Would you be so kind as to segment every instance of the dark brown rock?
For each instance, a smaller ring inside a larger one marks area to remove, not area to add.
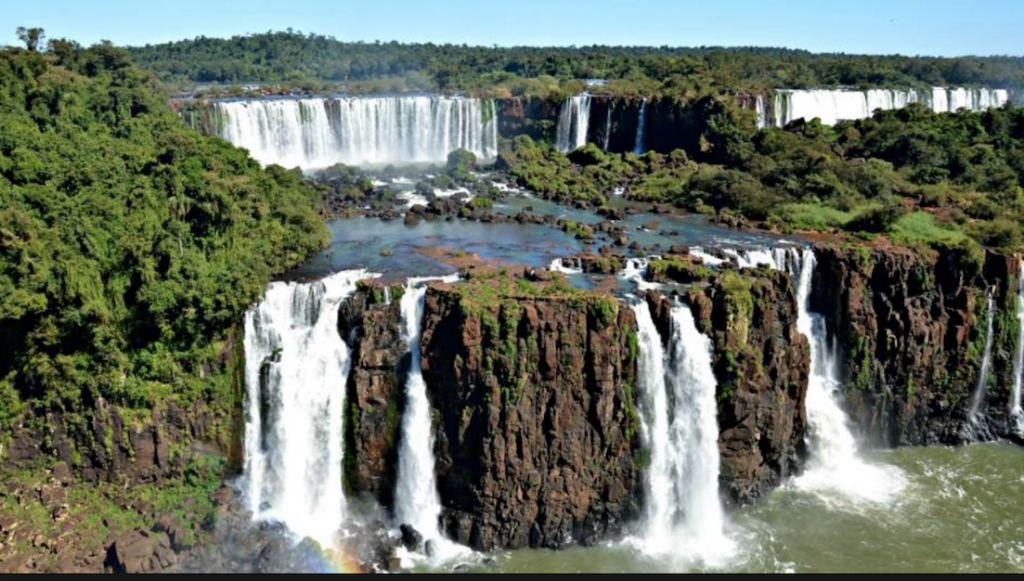
[[[623,308],[607,322],[595,313],[595,300],[517,298],[479,310],[464,303],[458,294],[435,288],[428,292],[423,336],[424,374],[435,410],[438,481],[447,532],[458,541],[480,549],[539,547],[559,548],[575,542],[594,543],[616,533],[638,514],[637,496],[642,478],[637,462],[639,443],[635,410],[635,362],[629,348],[629,336],[636,333],[632,310]]]
[[[1012,384],[1013,355],[1019,333],[1016,311],[1016,282],[1020,277],[1018,259],[990,253],[981,264],[952,249],[936,253],[889,246],[873,247],[844,247],[822,244],[817,249],[819,269],[814,300],[815,310],[824,313],[844,355],[845,402],[852,418],[880,443],[887,446],[953,444],[969,439],[1009,433],[1005,415]],[[995,299],[993,374],[984,408],[984,430],[967,430],[970,403],[977,384],[986,332],[987,295],[991,290]]]

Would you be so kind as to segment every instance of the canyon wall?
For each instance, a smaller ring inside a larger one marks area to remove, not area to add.
[[[223,388],[216,403],[203,402],[183,403],[170,399],[150,410],[133,410],[113,405],[103,399],[87,398],[83,400],[83,410],[54,412],[41,416],[25,415],[16,427],[0,461],[9,466],[29,465],[42,460],[56,459],[74,470],[83,480],[138,483],[158,482],[183,476],[190,461],[198,456],[215,455],[227,459],[227,471],[235,473],[241,469],[243,450],[245,380],[243,348],[240,329],[236,329],[223,347],[217,369],[205,369],[203,374],[217,376],[216,382]]]
[[[1018,259],[998,254],[976,255],[955,247],[932,255],[904,248],[822,245],[818,247],[819,269],[814,299],[815,309],[827,317],[829,326],[847,356],[843,360],[847,408],[858,425],[880,444],[887,446],[953,444],[976,438],[985,439],[1010,434],[1006,418],[1013,381],[1013,358],[1021,328],[1017,316],[1017,286],[1021,272]],[[992,372],[987,391],[979,409],[979,429],[969,431],[971,400],[977,389],[985,349],[989,291],[994,300]]]

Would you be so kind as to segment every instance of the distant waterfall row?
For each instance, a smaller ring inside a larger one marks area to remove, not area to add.
[[[887,110],[901,109],[912,103],[921,103],[938,113],[954,112],[963,109],[981,111],[1002,106],[1009,101],[1009,91],[998,89],[935,88],[929,91],[877,89],[863,91],[851,90],[780,90],[775,92],[771,109],[767,106],[763,97],[758,97],[755,106],[758,113],[761,127],[777,126],[782,127],[798,119],[820,119],[825,125],[833,125],[841,121],[867,119],[878,109]]]
[[[452,151],[466,149],[485,159],[496,158],[498,146],[497,109],[494,100],[417,96],[412,97],[282,99],[216,102],[215,107],[217,129],[222,137],[234,144],[249,150],[253,157],[262,163],[316,170],[340,163],[351,165],[374,165],[420,163],[443,163]]]

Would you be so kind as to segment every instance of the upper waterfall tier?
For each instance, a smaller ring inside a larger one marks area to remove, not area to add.
[[[238,146],[245,148],[261,163],[314,170],[340,163],[351,165],[373,165],[444,162],[452,151],[465,149],[484,159],[491,159],[497,156],[498,138],[496,107],[493,101],[455,97],[417,96],[405,97],[283,99],[217,102],[215,106],[219,135]]]
[[[1001,89],[937,88],[930,91],[874,89],[864,91],[848,90],[780,90],[774,94],[774,109],[770,112],[763,106],[758,107],[762,126],[774,126],[783,127],[794,120],[819,118],[825,125],[833,125],[840,121],[865,119],[871,116],[876,109],[886,110],[901,109],[912,103],[922,103],[938,113],[953,112],[962,109],[981,111],[994,107],[1000,107],[1010,100],[1008,91]]]

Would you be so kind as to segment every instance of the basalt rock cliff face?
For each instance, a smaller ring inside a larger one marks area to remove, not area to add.
[[[619,307],[613,298],[549,283],[530,282],[501,273],[450,285],[436,284],[427,291],[422,336],[423,372],[434,414],[435,446],[439,493],[444,510],[442,526],[452,539],[482,550],[533,547],[561,548],[575,543],[594,543],[615,534],[638,516],[642,476],[635,394],[636,323],[631,310]],[[382,303],[380,287],[366,286],[342,308],[339,327],[354,349],[349,382],[346,482],[350,492],[368,494],[390,507],[395,481],[408,348],[399,335],[401,315],[393,287],[391,305]]]
[[[147,483],[182,477],[191,458],[213,454],[227,459],[227,469],[233,473],[242,466],[244,423],[244,354],[240,328],[234,332],[222,351],[219,370],[208,371],[222,373],[229,387],[225,396],[231,399],[215,406],[205,402],[182,405],[171,400],[150,410],[135,412],[112,405],[102,398],[84,404],[85,409],[77,412],[54,412],[41,417],[22,419],[0,461],[12,467],[32,464],[39,460],[54,459],[69,466],[81,480],[90,482]]]
[[[668,269],[690,286],[684,299],[691,307],[700,330],[712,340],[713,358],[718,386],[721,469],[720,482],[728,500],[737,504],[749,503],[761,496],[801,469],[805,455],[804,436],[807,426],[805,402],[810,368],[810,345],[797,328],[798,314],[794,284],[789,274],[767,270],[714,273],[702,268],[686,269],[684,260],[680,259],[678,269]],[[652,291],[647,297],[662,337],[669,337],[671,309],[675,300]]]
[[[505,290],[480,302],[482,287],[472,284],[467,287],[435,288],[428,292],[423,338],[424,373],[437,414],[436,458],[445,529],[455,540],[480,549],[537,547],[558,548],[581,542],[588,545],[616,534],[639,514],[638,496],[642,480],[635,394],[636,325],[633,313],[610,298],[588,293],[528,296]]]
[[[1013,380],[1013,356],[1020,332],[1017,317],[1017,283],[1021,273],[1018,259],[998,254],[975,255],[956,248],[933,254],[895,247],[874,248],[821,245],[817,249],[819,264],[813,309],[825,315],[843,353],[846,405],[856,425],[863,426],[871,437],[886,446],[954,444],[975,438],[985,439],[1007,434],[1006,417]],[[992,371],[987,393],[979,410],[980,428],[969,429],[970,404],[977,387],[986,341],[989,291],[994,300]]]
[[[402,337],[400,300],[404,286],[391,287],[390,297],[386,296],[383,287],[369,283],[341,306],[339,317],[339,331],[351,348],[351,366],[347,388],[345,425],[345,481],[348,494],[367,494],[385,506],[391,506],[397,469],[398,442],[404,399],[404,379],[408,346]]]

